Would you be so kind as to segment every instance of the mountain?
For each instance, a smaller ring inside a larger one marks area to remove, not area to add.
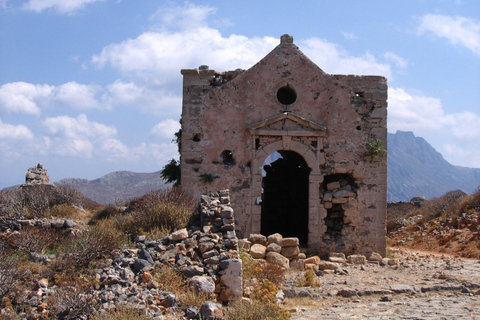
[[[480,169],[461,167],[452,165],[424,139],[420,137],[415,137],[412,132],[397,131],[395,134],[388,133],[388,201],[407,201],[414,197],[421,196],[428,198],[438,197],[450,191],[459,189],[467,193],[472,193],[480,184]]]
[[[112,204],[118,201],[122,201],[143,195],[149,191],[157,189],[161,189],[166,186],[165,182],[160,178],[160,171],[149,173],[137,173],[129,171],[116,171],[103,176],[100,178],[93,180],[74,178],[67,178],[54,182],[55,186],[64,185],[69,185],[75,188],[85,196],[102,204]]]

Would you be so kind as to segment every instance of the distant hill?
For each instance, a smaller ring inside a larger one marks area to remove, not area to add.
[[[480,169],[470,168],[455,166],[446,161],[443,156],[421,137],[415,137],[412,132],[397,131],[395,134],[388,134],[388,200],[393,201],[405,201],[417,196],[423,196],[426,198],[438,197],[450,191],[459,189],[470,194],[480,185]]]
[[[166,186],[165,182],[160,178],[160,171],[149,173],[137,173],[129,171],[116,171],[103,176],[100,178],[93,180],[74,178],[67,178],[54,182],[55,185],[69,185],[75,188],[85,196],[102,204],[112,204],[119,200],[121,201],[126,200],[143,195],[149,191],[157,189],[161,189]]]

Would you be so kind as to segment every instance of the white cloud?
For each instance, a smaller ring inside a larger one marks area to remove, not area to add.
[[[408,61],[405,59],[392,52],[386,52],[384,56],[385,56],[386,60],[394,63],[397,67],[398,68],[406,68],[408,65]]]
[[[87,120],[86,114],[80,114],[76,119],[68,116],[61,116],[45,119],[43,125],[48,133],[54,135],[64,138],[74,139],[87,137],[90,138],[108,138],[116,135],[117,131],[114,127]]]
[[[64,106],[75,109],[92,109],[100,107],[99,103],[94,96],[102,89],[98,86],[80,84],[76,82],[69,82],[55,88],[52,93],[51,99],[54,104],[60,106]]]
[[[77,82],[69,82],[59,86],[33,84],[22,82],[6,83],[0,87],[0,111],[31,114],[39,115],[43,109],[58,107],[66,107],[74,109],[86,109],[101,108],[102,106],[95,97],[101,90],[100,86],[78,84]]]
[[[176,133],[180,128],[180,122],[172,119],[167,119],[160,122],[156,125],[154,127],[151,131],[151,135],[158,138],[168,138],[172,139],[174,137],[174,133]]]
[[[105,108],[109,109],[120,106],[133,107],[137,108],[143,113],[155,115],[180,115],[182,100],[181,93],[181,82],[177,83],[178,87],[175,91],[170,91],[163,85],[157,84],[153,79],[149,81],[142,81],[142,85],[132,82],[125,82],[118,80],[108,86],[102,98],[102,102]]]
[[[53,9],[58,12],[64,14],[70,14],[74,13],[78,10],[84,8],[86,4],[95,2],[104,0],[30,0],[22,6],[22,9],[34,11],[38,13],[48,9]]]
[[[422,17],[418,30],[419,34],[423,34],[428,32],[442,38],[445,38],[454,44],[463,46],[480,56],[480,21],[463,17],[454,17],[445,15],[433,14],[427,14]]]
[[[24,125],[14,125],[5,123],[4,124],[0,118],[0,138],[3,139],[27,140],[33,139],[34,136],[31,130],[30,130]]]
[[[440,99],[426,96],[421,94],[411,94],[401,88],[389,88],[388,93],[388,123],[390,131],[394,132],[397,130],[416,131],[423,130],[435,130],[441,128],[450,120],[445,114]]]
[[[47,85],[38,85],[22,82],[6,83],[0,87],[0,111],[40,115],[40,110],[39,103],[43,102],[50,94],[51,96],[54,87]]]
[[[358,39],[358,35],[357,37],[353,32],[341,32],[342,36],[343,35],[345,39],[349,40]]]
[[[216,12],[216,8],[191,4],[187,2],[184,6],[173,6],[161,8],[150,17],[151,20],[156,20],[160,23],[160,27],[168,25],[169,29],[177,27],[183,30],[192,29],[200,27],[207,27],[207,16]]]
[[[350,74],[373,75],[381,75],[390,78],[391,74],[390,65],[379,63],[371,53],[367,52],[361,57],[352,56],[340,46],[319,38],[310,38],[305,40],[300,40],[299,45],[300,49],[314,62],[323,70],[328,73],[335,74]]]
[[[445,113],[440,99],[426,96],[421,93],[410,93],[401,88],[389,88],[388,111],[388,126],[389,132],[396,132],[397,130],[408,131],[413,131],[416,135],[424,138],[436,148],[450,163],[463,166],[480,168],[480,115],[466,111],[458,113]]]

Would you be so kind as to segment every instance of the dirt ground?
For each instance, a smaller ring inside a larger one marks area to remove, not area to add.
[[[399,247],[389,248],[389,255],[396,260],[397,264],[384,266],[372,263],[365,265],[343,265],[340,274],[326,274],[318,279],[320,286],[313,288],[288,286],[295,281],[289,281],[283,290],[286,295],[283,306],[292,312],[292,319],[480,319],[480,260],[462,258]],[[291,279],[295,277],[294,273],[290,275]]]

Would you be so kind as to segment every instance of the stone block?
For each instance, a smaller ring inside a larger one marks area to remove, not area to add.
[[[365,256],[363,255],[359,255],[359,254],[357,255],[351,255],[347,257],[347,262],[353,264],[366,264],[367,262],[367,260]]]
[[[323,270],[321,271],[330,270],[335,270],[339,269],[339,265],[336,263],[328,261],[320,261],[320,262],[318,265],[318,269]]]
[[[269,245],[268,243],[267,250],[269,252],[275,252],[280,253],[282,249],[282,248],[279,244],[275,243],[270,243]]]
[[[284,247],[292,247],[299,246],[299,239],[295,237],[290,237],[288,238],[283,238],[281,241],[281,246]]]
[[[299,247],[283,247],[281,251],[281,255],[282,255],[288,258],[292,258],[297,257],[300,252],[300,251]]]
[[[305,259],[294,259],[290,260],[290,268],[293,269],[301,271],[304,271],[305,261]]]
[[[279,253],[275,252],[268,252],[266,255],[266,261],[280,266],[286,269],[289,269],[290,267],[290,263],[289,259],[285,257]]]
[[[260,259],[264,259],[265,257],[267,248],[263,245],[256,243],[257,244],[253,244],[250,249],[250,255],[254,258]]]
[[[269,235],[267,239],[267,243],[270,244],[272,243],[281,244],[281,242],[282,238],[283,238],[281,234],[277,233],[271,235]]]
[[[316,264],[316,265],[320,264],[322,260],[321,261],[320,257],[316,256],[312,256],[312,257],[307,258],[304,260],[305,264]]]
[[[268,245],[267,244],[267,239],[264,235],[260,234],[251,234],[248,239],[252,244],[260,244],[264,246]]]

